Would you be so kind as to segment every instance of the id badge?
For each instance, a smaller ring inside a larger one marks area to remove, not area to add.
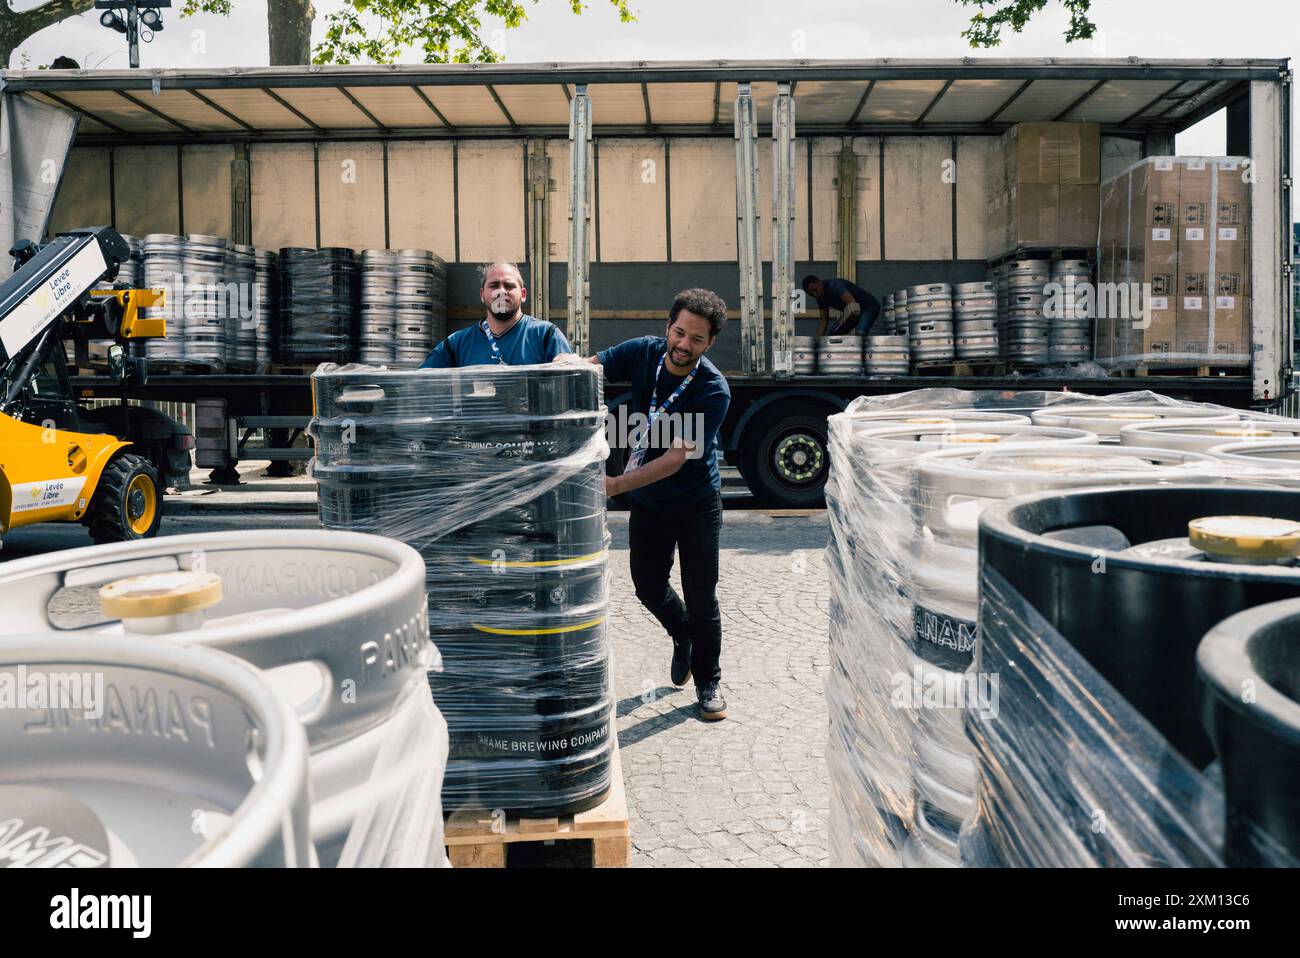
[[[624,468],[623,473],[625,475],[640,467],[643,463],[646,451],[645,447],[637,447],[632,451]]]

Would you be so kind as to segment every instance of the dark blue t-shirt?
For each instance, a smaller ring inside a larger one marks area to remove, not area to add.
[[[507,366],[534,365],[549,362],[559,354],[572,352],[572,348],[562,332],[552,324],[524,314],[504,335],[497,337],[497,345]],[[480,324],[476,324],[451,334],[432,350],[420,368],[445,368],[497,364],[489,342]]]
[[[842,311],[846,305],[843,301],[843,295],[846,291],[861,307],[861,314],[851,327],[843,328],[841,323],[830,331],[830,335],[845,335],[855,332],[865,335],[880,311],[880,303],[874,296],[853,282],[836,277],[823,281],[823,293],[817,300],[819,307]]]
[[[722,374],[705,356],[693,381],[665,412],[666,422],[681,423],[686,431],[685,436],[674,428],[670,435],[686,439],[704,450],[698,458],[687,458],[676,474],[626,494],[635,503],[644,507],[658,508],[695,502],[719,494],[721,483],[718,465],[718,434],[730,403],[729,385]],[[599,353],[599,358],[607,382],[627,382],[631,384],[631,413],[648,414],[659,361],[667,349],[666,338],[646,336],[625,342]],[[659,376],[657,404],[665,402],[685,377],[670,374],[666,367]],[[663,455],[666,446],[653,444],[646,452],[643,466]]]

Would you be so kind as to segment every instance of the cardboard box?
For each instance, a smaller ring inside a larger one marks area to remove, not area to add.
[[[1248,261],[1249,186],[1242,174],[1246,166],[1240,158],[1148,157],[1102,185],[1101,236],[1119,238],[1103,243],[1103,273],[1114,281],[1141,283],[1149,315],[1139,330],[1119,321],[1114,324],[1113,364],[1164,363],[1174,364],[1247,362],[1249,357],[1249,288]]]
[[[1042,123],[1021,123],[1014,126],[1004,135],[1007,166],[1014,184],[1065,185],[1096,184],[1100,182],[1100,126],[1093,123],[1046,122]]]

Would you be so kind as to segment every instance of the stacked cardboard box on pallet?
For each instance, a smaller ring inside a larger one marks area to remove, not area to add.
[[[1019,247],[1066,248],[1094,248],[1097,238],[1099,208],[1100,128],[1096,123],[1019,123],[1003,134],[1004,162],[1001,172],[996,171],[990,181],[988,211],[996,249],[1007,253]]]
[[[1245,365],[1249,358],[1249,291],[1247,235],[1249,199],[1245,160],[1237,157],[1148,157],[1107,182],[1102,187],[1100,284],[1096,336],[1098,362],[1123,368],[1140,365]]]

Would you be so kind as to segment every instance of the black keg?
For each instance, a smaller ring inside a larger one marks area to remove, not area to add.
[[[400,371],[327,369],[312,378],[318,416],[313,423],[323,525],[376,532],[404,540],[420,550],[426,562],[431,637],[441,652],[444,670],[429,674],[430,687],[449,725],[451,749],[442,798],[448,809],[475,805],[536,815],[573,813],[600,803],[610,788],[612,698],[608,654],[604,466],[592,453],[606,424],[599,370],[583,366]]]
[[[981,570],[993,568],[1195,767],[1204,768],[1215,756],[1193,703],[1197,698],[1195,648],[1208,630],[1232,614],[1264,603],[1300,596],[1300,569],[1293,561],[1278,565],[1211,561],[1207,554],[1187,544],[1189,521],[1214,516],[1261,516],[1300,521],[1300,492],[1254,488],[1165,486],[1120,488],[1034,496],[992,506],[980,516],[979,544]]]
[[[1214,523],[1241,523],[1241,517],[1271,517],[1263,523],[1288,526],[1300,519],[1300,492],[1253,488],[1162,486],[1117,488],[1037,495],[991,506],[980,515],[980,636],[975,669],[1000,676],[1000,714],[990,723],[967,717],[967,732],[976,746],[980,813],[1002,859],[1012,864],[1213,864],[1218,860],[1222,823],[1217,794],[1198,771],[1213,762],[1215,750],[1200,722],[1195,650],[1206,631],[1235,612],[1300,594],[1300,567],[1281,554],[1269,555],[1268,536],[1250,527],[1228,548],[1214,541]]]
[[[1207,634],[1197,650],[1197,663],[1203,687],[1203,718],[1220,760],[1226,807],[1225,862],[1232,867],[1300,866],[1300,599],[1253,608],[1223,621]]]
[[[359,264],[355,252],[349,248],[283,248],[279,251],[280,271],[280,307],[278,323],[272,344],[276,361],[282,363],[350,362],[354,358],[359,340],[360,282]]]

